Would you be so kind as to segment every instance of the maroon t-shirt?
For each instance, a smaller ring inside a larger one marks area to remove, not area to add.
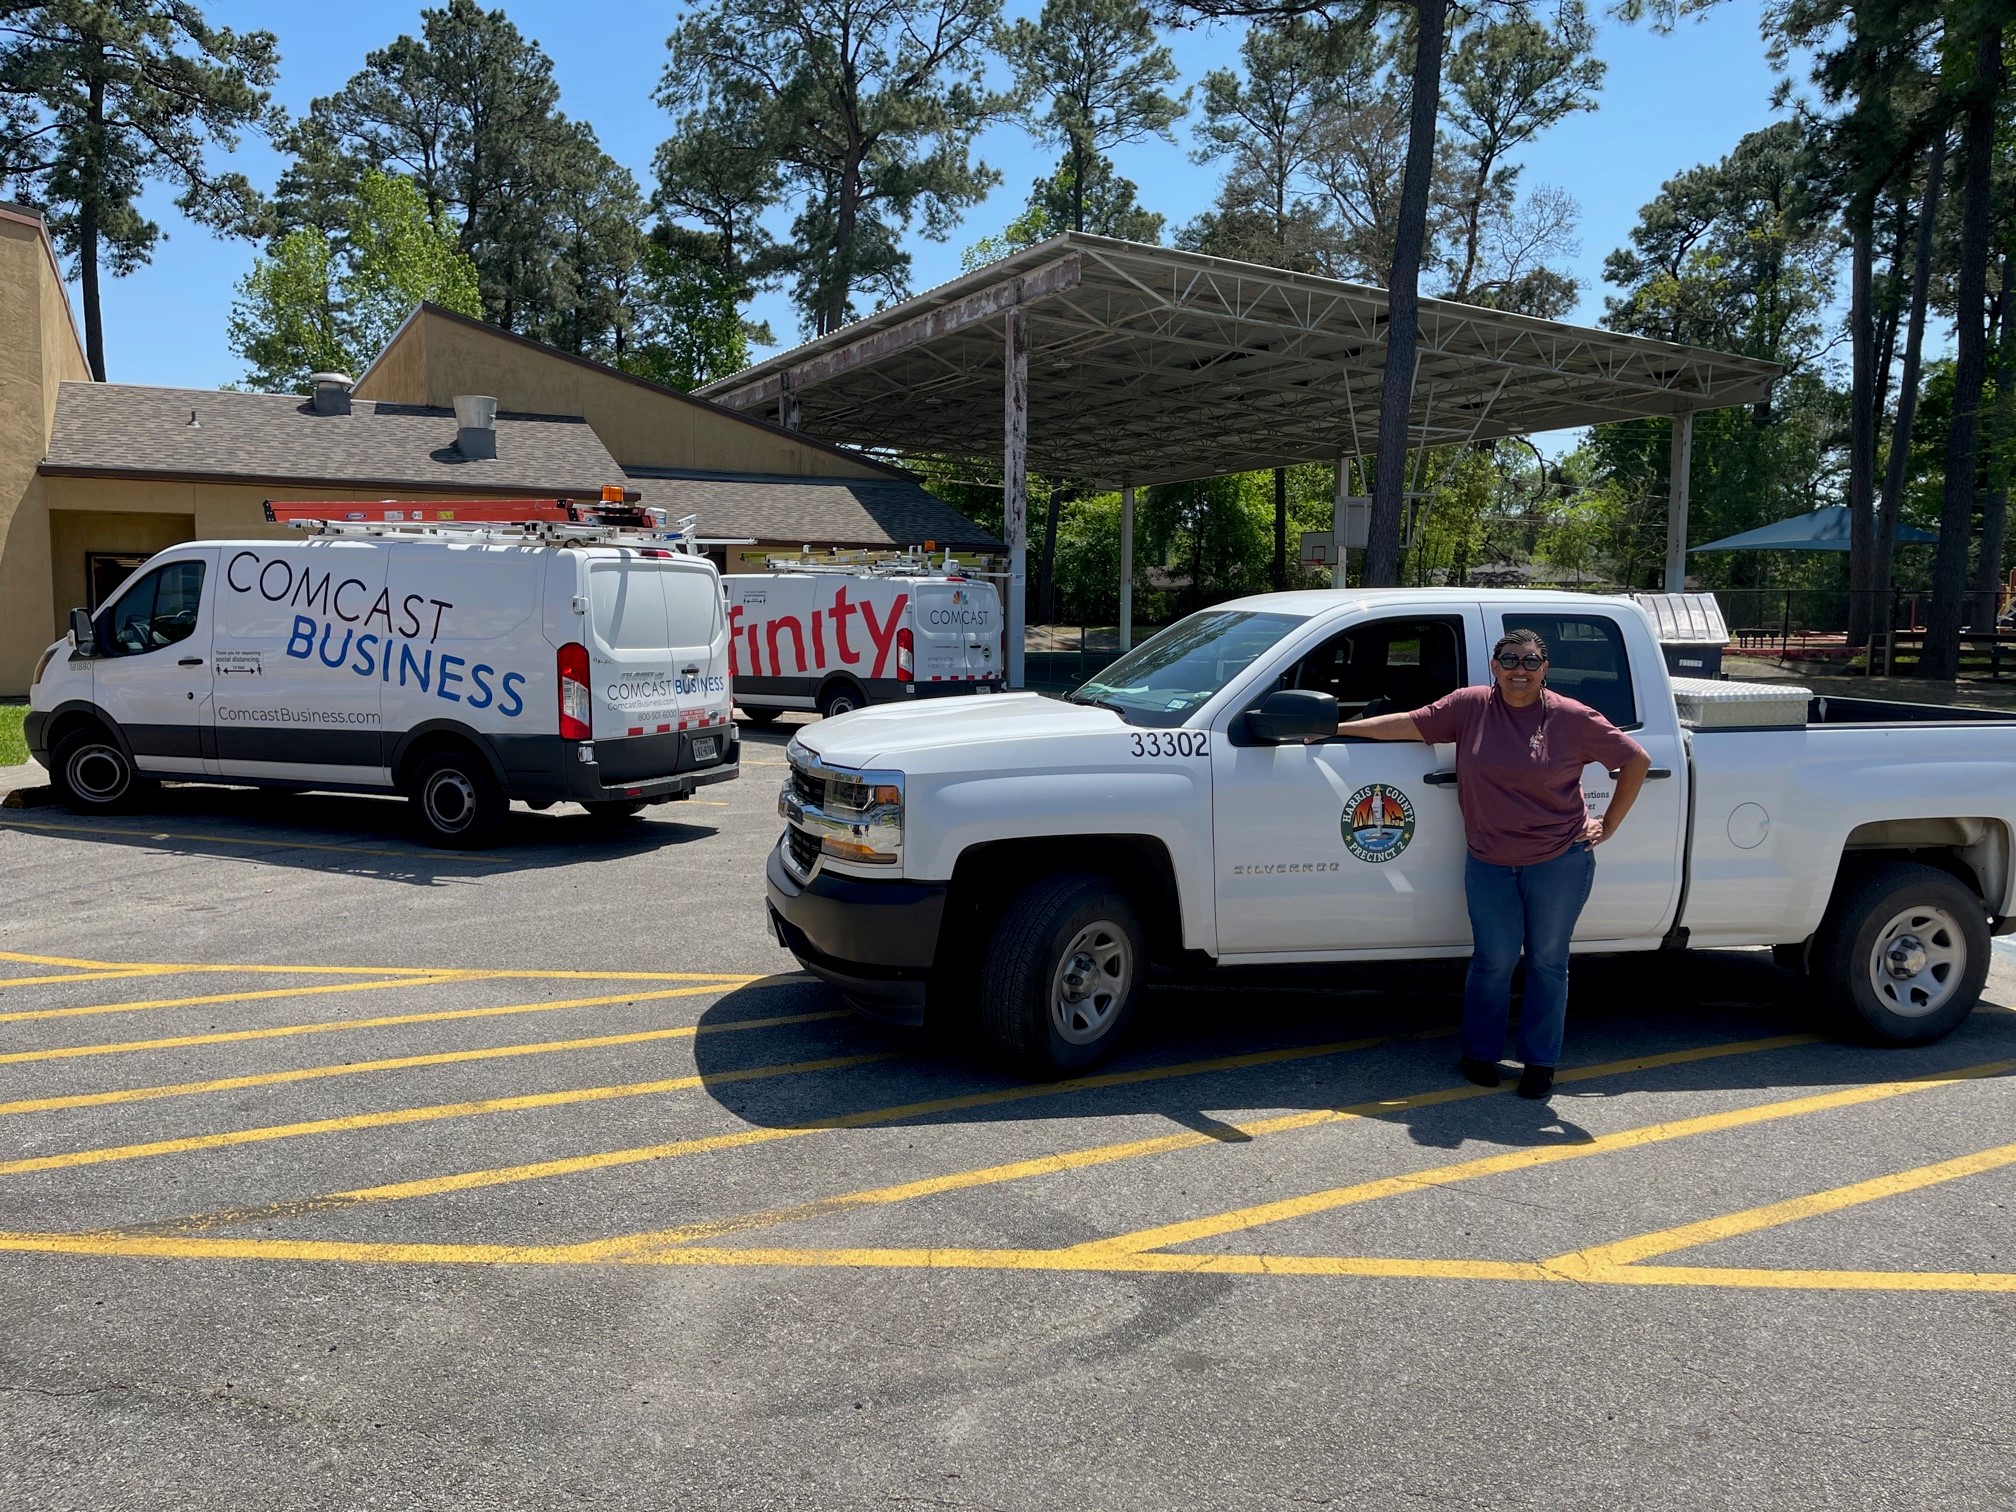
[[[1455,745],[1459,803],[1470,852],[1483,862],[1505,866],[1527,866],[1551,860],[1565,853],[1583,832],[1587,812],[1580,774],[1589,762],[1616,769],[1643,749],[1593,708],[1546,690],[1536,704],[1522,709],[1509,706],[1494,685],[1465,687],[1409,715],[1425,743]]]

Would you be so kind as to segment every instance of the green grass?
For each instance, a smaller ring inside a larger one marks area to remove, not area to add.
[[[0,767],[23,764],[30,759],[23,734],[23,724],[28,710],[25,703],[0,704]]]

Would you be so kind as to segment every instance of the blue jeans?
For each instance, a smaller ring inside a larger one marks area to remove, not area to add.
[[[1494,865],[1466,855],[1465,888],[1474,946],[1466,980],[1461,1043],[1465,1058],[1494,1062],[1502,1056],[1510,1011],[1512,978],[1524,948],[1526,977],[1518,1031],[1517,1060],[1526,1065],[1557,1066],[1562,1041],[1567,1001],[1571,936],[1594,881],[1595,859],[1592,848],[1579,841],[1561,856],[1540,864],[1514,867]]]

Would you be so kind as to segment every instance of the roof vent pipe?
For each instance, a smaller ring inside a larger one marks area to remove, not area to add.
[[[312,391],[312,412],[324,416],[351,414],[351,390],[354,382],[349,375],[338,372],[321,372],[310,375]]]
[[[494,397],[475,395],[457,395],[452,401],[458,425],[458,447],[466,460],[488,460],[497,457],[495,424],[498,402]]]

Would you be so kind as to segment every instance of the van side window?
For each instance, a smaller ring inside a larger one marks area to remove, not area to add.
[[[1331,638],[1296,664],[1281,686],[1330,694],[1338,699],[1340,719],[1347,721],[1376,714],[1413,711],[1464,685],[1463,623],[1459,618],[1407,618],[1362,623]]]
[[[1504,615],[1504,630],[1531,629],[1541,636],[1549,650],[1548,686],[1553,690],[1597,710],[1622,730],[1639,727],[1627,653],[1621,629],[1613,618],[1593,615],[1516,613]]]
[[[110,655],[140,655],[175,644],[189,637],[196,628],[201,599],[204,564],[198,560],[170,563],[146,575],[123,594],[106,616],[101,636]]]

